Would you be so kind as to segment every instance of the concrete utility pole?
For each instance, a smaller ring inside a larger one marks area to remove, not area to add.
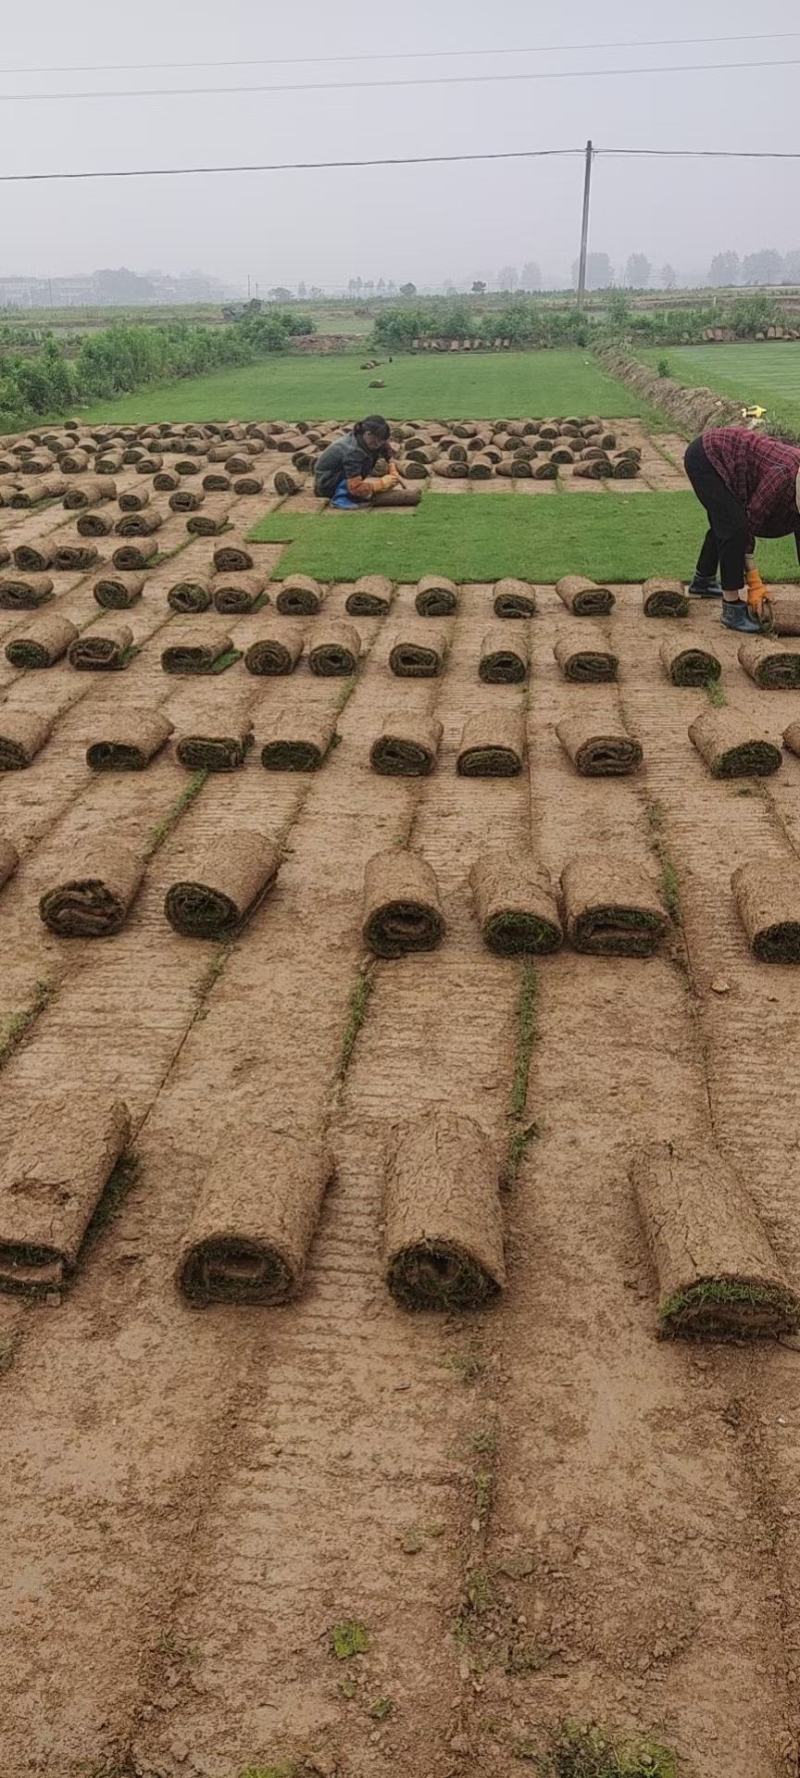
[[[592,141],[587,140],[585,155],[585,170],[583,204],[581,237],[577,294],[577,308],[583,308],[586,286],[586,271],[590,205],[592,165],[594,152]]]

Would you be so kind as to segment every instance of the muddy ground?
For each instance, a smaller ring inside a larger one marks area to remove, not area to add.
[[[554,726],[586,693],[560,680],[551,650],[564,610],[552,589],[538,588],[531,688],[479,686],[478,647],[491,619],[491,588],[464,586],[442,679],[400,684],[387,671],[388,646],[414,595],[406,586],[386,620],[359,620],[365,657],[339,723],[342,742],[316,776],[265,774],[255,751],[239,774],[211,778],[175,820],[187,776],[168,749],[141,776],[93,778],[84,762],[86,726],[103,702],[217,709],[249,682],[257,714],[287,696],[287,681],[249,681],[241,664],[198,689],[166,679],[160,666],[174,562],[155,571],[131,620],[141,651],[123,676],[0,672],[0,690],[61,715],[33,767],[0,782],[0,830],[23,850],[22,867],[0,897],[0,1017],[30,1017],[0,1082],[0,1128],[7,1139],[23,1095],[89,1080],[115,1088],[131,1106],[138,1171],[127,1196],[96,1231],[61,1306],[0,1300],[0,1617],[0,1773],[11,1778],[223,1778],[297,1759],[325,1778],[508,1778],[560,1717],[596,1718],[674,1745],[688,1778],[785,1778],[800,1771],[800,1362],[797,1345],[696,1348],[657,1340],[654,1285],[627,1183],[627,1160],[638,1141],[708,1130],[743,1174],[794,1285],[800,1284],[796,1095],[797,975],[751,961],[730,897],[730,870],[753,854],[797,852],[800,761],[763,783],[714,783],[686,736],[706,693],[672,688],[658,662],[663,624],[643,618],[638,588],[623,588],[605,628],[623,663],[611,698],[645,746],[644,773],[618,782],[579,780],[558,744]],[[481,844],[529,837],[554,872],[585,845],[613,848],[675,875],[681,911],[665,951],[649,963],[561,954],[536,963],[536,1027],[524,1121],[530,1139],[506,1206],[509,1288],[495,1308],[460,1320],[402,1314],[382,1283],[380,1227],[384,1131],[394,1119],[445,1101],[470,1110],[505,1151],[523,966],[485,951],[474,922],[467,872]],[[264,1106],[300,1130],[327,1121],[337,1165],[301,1300],[287,1309],[188,1311],[172,1284],[176,1253],[214,1144],[241,1140],[252,1106]],[[163,892],[196,837],[248,822],[284,836],[289,853],[275,892],[232,948],[176,939],[162,917]],[[438,871],[449,929],[441,951],[379,966],[346,1077],[337,1079],[343,1037],[363,960],[358,905],[364,864],[373,851],[409,836]],[[38,893],[100,824],[138,843],[171,822],[125,930],[111,942],[58,942],[38,921]],[[487,700],[527,711],[530,773],[504,783],[459,779],[453,766],[464,719]],[[435,710],[445,727],[438,769],[426,780],[377,779],[367,761],[380,713],[396,705]],[[743,673],[713,606],[691,616],[722,654],[726,696],[777,737],[796,710],[796,693],[759,691]],[[59,577],[58,608],[83,626],[95,616],[90,577]],[[8,544],[45,534],[63,512],[2,515]],[[369,1648],[347,1661],[331,1653],[331,1628],[351,1619],[367,1627]],[[312,680],[304,663],[288,683],[293,698],[333,705],[341,687]],[[208,562],[212,545],[199,540],[180,555],[181,568]],[[240,648],[264,627],[257,615],[233,623]],[[182,542],[186,522],[170,518],[160,548]],[[334,588],[325,611],[342,614],[347,588]],[[21,623],[0,613],[0,643]]]

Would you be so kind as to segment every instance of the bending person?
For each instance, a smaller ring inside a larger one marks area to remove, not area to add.
[[[729,629],[758,634],[765,590],[752,558],[756,538],[794,535],[800,561],[800,448],[741,427],[727,427],[709,430],[689,444],[684,460],[688,478],[708,517],[709,526],[688,592],[698,597],[722,597],[721,620]]]
[[[392,494],[403,486],[394,457],[389,424],[382,416],[373,415],[357,423],[350,432],[328,445],[318,458],[315,470],[315,491],[317,495],[328,499],[334,507],[344,510],[358,510],[382,502],[382,496]],[[382,458],[388,465],[387,474],[376,475],[376,465]]]

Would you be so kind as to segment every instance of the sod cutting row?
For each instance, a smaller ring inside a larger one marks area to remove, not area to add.
[[[470,877],[476,915],[487,947],[501,956],[554,953],[567,939],[574,949],[592,955],[648,957],[655,952],[669,925],[654,882],[635,861],[588,854],[570,862],[563,871],[559,893],[545,867],[530,853],[489,850],[474,863]],[[376,856],[366,865],[362,932],[367,946],[378,958],[395,959],[413,952],[434,950],[445,938],[446,924],[435,871],[417,851],[396,848]]]

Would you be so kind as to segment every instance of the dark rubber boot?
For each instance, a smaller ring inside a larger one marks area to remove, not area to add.
[[[718,577],[708,577],[695,574],[693,579],[687,588],[688,594],[701,598],[720,598],[722,591]]]

